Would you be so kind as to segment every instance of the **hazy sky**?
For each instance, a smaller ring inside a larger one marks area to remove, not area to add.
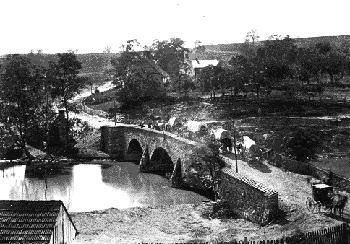
[[[95,1],[89,0],[0,0],[0,55],[8,53],[28,53],[32,49],[36,50],[41,49],[46,53],[64,52],[70,49],[78,50],[78,53],[103,52],[107,45],[112,46],[112,51],[116,52],[120,50],[120,46],[130,39],[138,39],[141,45],[150,45],[154,39],[164,40],[173,37],[179,37],[185,41],[187,47],[192,47],[195,40],[201,40],[203,44],[235,43],[244,41],[247,32],[255,28],[262,39],[266,39],[272,34],[290,35],[292,37],[305,37],[329,35],[350,35],[349,12],[350,1],[346,0],[212,0],[102,0]]]

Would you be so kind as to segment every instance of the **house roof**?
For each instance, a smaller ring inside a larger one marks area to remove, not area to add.
[[[39,244],[45,244],[50,242],[51,235],[55,225],[61,205],[66,212],[69,218],[76,231],[77,230],[69,216],[69,215],[62,201],[22,201],[0,200],[0,243],[16,243]]]
[[[150,51],[134,51],[131,53],[133,53],[138,56],[143,58],[143,60],[144,60],[160,74],[164,77],[170,79],[170,75],[166,72],[158,65],[152,60],[148,57]]]
[[[161,67],[151,60],[149,58],[145,57],[145,58],[150,65],[159,72],[162,76],[166,78],[170,78],[169,74],[162,69]]]

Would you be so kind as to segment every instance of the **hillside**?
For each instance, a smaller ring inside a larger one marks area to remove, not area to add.
[[[301,47],[305,47],[320,42],[329,42],[336,45],[339,44],[344,41],[350,41],[350,35],[341,35],[337,36],[321,36],[317,37],[299,38],[292,38],[297,41],[297,45]],[[204,45],[207,50],[213,52],[236,52],[238,51],[241,44],[242,43],[233,43],[229,44],[224,44],[208,45]]]
[[[190,49],[191,52],[189,56],[190,60],[194,60],[196,58],[200,60],[207,60],[220,59],[224,61],[228,61],[235,53],[238,53],[239,48],[242,43],[232,43],[230,44],[226,44],[204,45],[205,51],[194,53],[194,49]],[[88,53],[86,54],[77,54],[78,60],[82,62],[83,70],[82,68],[82,73],[87,73],[102,72],[108,60],[107,55],[114,57],[121,54],[115,53],[108,54],[104,53]],[[301,47],[305,47],[322,41],[329,42],[334,45],[338,45],[344,41],[350,41],[350,35],[341,35],[339,36],[325,36],[302,38],[293,38],[297,41],[297,45]],[[53,61],[57,59],[54,54],[43,54],[44,58],[43,62],[46,64],[50,61]],[[2,60],[5,56],[0,56],[0,65]]]
[[[106,65],[108,60],[108,55],[112,57],[119,55],[120,54],[113,53],[109,54],[103,53],[89,53],[85,54],[77,54],[78,61],[79,60],[82,64],[82,68],[81,73],[86,73],[101,72]],[[43,54],[38,59],[44,66],[48,66],[49,61],[56,61],[57,57],[53,54]],[[4,58],[3,56],[1,59],[0,57],[0,64],[1,64]]]

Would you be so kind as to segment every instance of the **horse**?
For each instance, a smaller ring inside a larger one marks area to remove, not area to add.
[[[344,209],[348,200],[348,196],[337,193],[338,194],[334,194],[332,198],[334,214],[336,214],[337,210],[339,212],[339,216],[342,217],[343,215]]]

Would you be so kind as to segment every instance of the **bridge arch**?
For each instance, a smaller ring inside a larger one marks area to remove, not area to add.
[[[171,157],[168,153],[167,150],[162,147],[158,147],[153,150],[153,151],[150,158],[150,167],[155,169],[153,170],[159,172],[169,173],[173,172],[175,166],[173,161],[172,161]]]
[[[143,149],[140,143],[137,139],[133,139],[129,142],[125,157],[126,160],[135,162],[139,163],[141,159],[143,153]]]

